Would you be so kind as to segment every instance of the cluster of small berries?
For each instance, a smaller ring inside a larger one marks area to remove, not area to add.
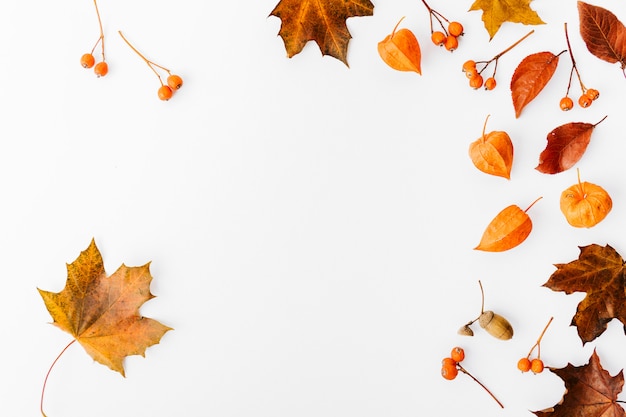
[[[494,76],[488,77],[485,81],[481,74],[482,70],[480,71],[477,70],[477,63],[473,60],[468,60],[463,64],[462,69],[469,81],[469,86],[475,89],[485,86],[483,87],[487,90],[492,90],[497,86],[496,80]]]
[[[520,371],[525,372],[531,371],[535,374],[541,373],[544,369],[544,365],[543,361],[539,358],[535,358],[531,360],[527,357],[519,359],[517,366]]]
[[[450,357],[447,357],[442,360],[442,366],[441,373],[444,378],[448,380],[454,380],[458,374],[459,370],[459,363],[465,358],[465,354],[463,349],[459,347],[454,347],[451,352]]]
[[[463,35],[464,29],[462,24],[456,21],[448,22],[447,32],[442,26],[442,31],[433,31],[431,34],[431,39],[434,44],[438,46],[443,46],[447,50],[452,52],[458,48],[459,43],[458,38]]]
[[[600,93],[597,89],[590,88],[585,90],[579,98],[578,103],[582,108],[586,108],[590,106],[592,102],[599,98]],[[561,99],[559,104],[562,111],[568,111],[573,108],[574,104],[573,100],[567,95]]]
[[[101,77],[105,76],[108,72],[108,64],[104,60],[99,62],[96,65],[94,55],[91,53],[85,53],[80,60],[81,66],[88,69],[90,68],[94,68],[94,72],[97,77]]]

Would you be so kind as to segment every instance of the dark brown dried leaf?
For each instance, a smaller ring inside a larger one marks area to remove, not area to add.
[[[626,28],[618,18],[613,13],[606,9],[579,1],[578,6],[581,36],[590,52],[598,58],[611,63],[619,62],[623,70],[626,66]]]

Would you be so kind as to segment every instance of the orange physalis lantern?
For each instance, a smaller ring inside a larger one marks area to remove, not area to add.
[[[575,227],[593,227],[605,218],[612,208],[612,200],[608,193],[601,187],[595,184],[584,182],[580,183],[580,176],[578,172],[578,183],[573,185],[562,192],[560,199],[560,208],[569,224]]]
[[[413,33],[408,29],[404,28],[396,31],[397,27],[404,18],[403,16],[396,25],[390,35],[386,36],[384,40],[378,43],[378,50],[379,54],[385,63],[387,63],[390,67],[399,71],[412,71],[421,75],[421,50],[417,39]]]
[[[485,134],[486,125],[490,115],[488,115],[483,126],[482,137],[471,143],[469,147],[469,155],[473,163],[479,170],[488,174],[503,177],[509,180],[513,159],[513,145],[509,136],[505,131],[493,131]]]
[[[523,242],[528,236],[532,229],[532,221],[526,212],[542,197],[538,197],[525,211],[516,205],[509,206],[504,209],[490,222],[485,231],[478,246],[473,249],[478,250],[492,252],[502,252],[514,248]]]

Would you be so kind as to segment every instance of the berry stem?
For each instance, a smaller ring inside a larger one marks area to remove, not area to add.
[[[504,408],[503,404],[499,401],[491,391],[482,383],[470,373],[459,364],[457,364],[458,367],[460,371],[464,373],[470,377],[484,389],[498,404],[501,408]]]
[[[430,24],[431,34],[434,32],[433,26],[433,22],[432,20],[434,16],[436,20],[437,20],[446,36],[448,36],[449,35],[446,28],[441,19],[442,19],[447,22],[449,22],[447,18],[440,13],[433,9],[427,4],[425,0],[422,0],[422,2],[425,6],[427,9],[429,13]]]
[[[92,50],[92,55],[99,42],[101,44],[102,56],[102,60],[105,61],[105,56],[104,35],[103,28],[101,19],[98,7],[97,2],[98,1],[94,0],[94,4],[97,16],[99,27],[100,35]]]
[[[575,71],[583,94],[587,90],[583,83],[574,58],[569,38],[568,33],[567,26],[567,22],[565,22],[564,25],[565,36],[569,54],[571,59],[572,65],[572,69],[570,73],[570,81],[568,85],[568,93],[571,84],[572,72]]]
[[[541,195],[540,197],[539,197],[528,206],[524,211],[525,213],[537,202],[543,198]]]
[[[537,340],[530,350],[527,356],[529,358],[535,348],[536,347],[538,351],[537,356],[540,360],[540,344],[543,337],[547,329],[553,320],[553,317],[550,317],[550,318]]]
[[[40,408],[41,414],[45,417],[47,417],[43,410],[43,408],[44,392],[46,387],[47,381],[52,369],[59,359],[63,354],[72,344],[76,342],[76,339],[73,339],[69,344],[65,346],[61,352],[60,352],[51,365],[45,377],[42,389],[40,404]]]
[[[169,74],[171,74],[170,70],[149,60],[141,53],[126,39],[121,30],[118,32],[122,38],[131,49],[141,57],[155,74],[159,80],[162,86],[163,82],[161,77],[154,67],[155,66],[165,71]]]
[[[498,59],[503,55],[515,47],[533,33],[534,33],[534,29],[528,32],[528,33],[508,47],[496,55],[491,59],[487,61],[478,61],[481,63],[485,63],[483,67],[479,72],[480,75],[490,64],[490,63],[495,61],[495,66],[493,75],[495,78],[495,73],[497,69]]]

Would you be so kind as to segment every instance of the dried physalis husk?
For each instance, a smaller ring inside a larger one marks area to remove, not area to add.
[[[575,227],[593,227],[605,218],[612,208],[612,200],[608,193],[601,187],[595,184],[580,181],[580,176],[578,172],[578,183],[573,185],[562,192],[560,199],[560,208],[569,224]]]
[[[417,39],[413,33],[408,29],[404,28],[396,31],[397,27],[404,18],[404,16],[396,25],[390,35],[386,36],[384,40],[378,43],[378,50],[379,54],[385,63],[387,63],[390,67],[399,71],[413,71],[421,75],[421,50]]]
[[[513,159],[513,145],[509,136],[505,131],[493,131],[485,134],[486,125],[489,117],[488,115],[483,126],[482,136],[478,139],[470,144],[469,149],[469,155],[474,165],[481,171],[485,173],[510,179],[510,175]]]
[[[492,252],[502,252],[514,248],[523,242],[528,236],[532,229],[532,221],[526,212],[542,197],[540,197],[527,208],[523,211],[518,205],[512,205],[505,208],[490,222],[485,231],[478,246],[473,249],[478,250]]]

